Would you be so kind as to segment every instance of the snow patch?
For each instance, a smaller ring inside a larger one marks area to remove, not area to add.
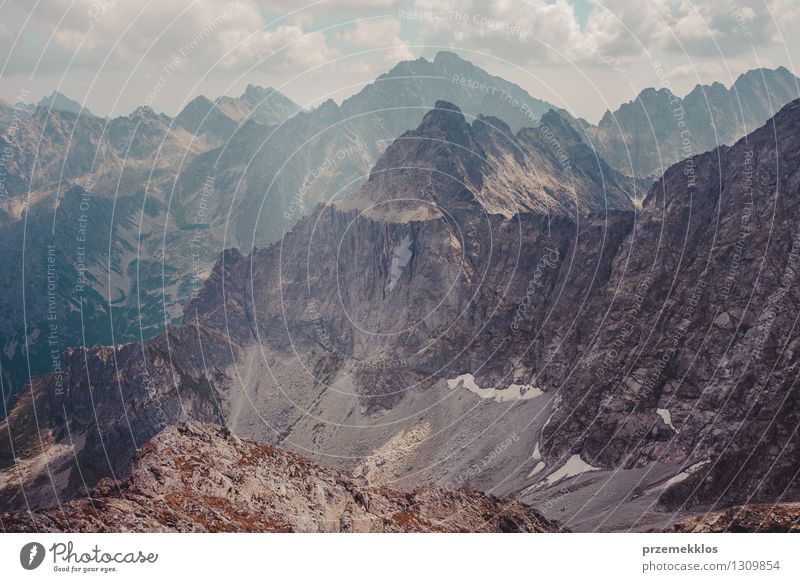
[[[575,454],[570,457],[562,467],[548,476],[546,480],[546,485],[551,485],[561,480],[571,478],[587,472],[596,471],[602,469],[590,465],[581,458],[579,454]]]
[[[535,467],[533,469],[528,475],[529,476],[526,477],[531,478],[540,472],[544,469],[546,465],[543,461],[539,461]]]
[[[534,449],[532,456],[533,460],[538,461],[542,460],[542,455],[540,449],[540,444],[541,443],[537,442]]]
[[[675,427],[672,422],[670,411],[667,409],[660,408],[656,410],[656,411],[666,425],[672,429],[677,432]]]
[[[26,343],[31,344],[35,343],[40,335],[41,331],[39,328],[35,328],[30,334],[27,338]]]
[[[677,474],[671,478],[664,484],[663,489],[666,489],[675,484],[679,483],[683,481],[698,470],[710,462],[708,459],[697,463],[689,467],[683,471]]]
[[[18,343],[15,339],[6,343],[4,350],[5,355],[10,359],[13,358],[14,354],[15,354]]]
[[[485,388],[481,388],[476,382],[473,374],[466,373],[453,379],[447,379],[448,388],[452,390],[458,388],[464,388],[484,399],[492,399],[497,402],[503,402],[517,400],[528,400],[534,398],[543,394],[543,391],[531,385],[512,383],[507,389]]]

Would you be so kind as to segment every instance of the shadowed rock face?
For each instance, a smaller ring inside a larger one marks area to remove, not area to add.
[[[167,428],[138,452],[129,477],[122,481],[103,480],[88,500],[74,501],[56,509],[32,513],[0,514],[4,532],[150,532],[154,531],[201,532],[241,531],[256,532],[548,532],[557,531],[558,527],[524,504],[476,492],[425,487],[408,494],[381,487],[371,487],[340,472],[319,467],[302,456],[266,444],[240,439],[223,427],[189,422]]]
[[[679,163],[651,188],[641,212],[594,212],[607,192],[625,193],[624,183],[569,141],[569,132],[550,123],[552,137],[507,132],[493,119],[467,124],[454,106],[444,103],[388,149],[360,191],[318,208],[277,243],[246,256],[235,250],[224,253],[198,296],[186,308],[187,324],[141,346],[116,347],[117,366],[103,349],[66,354],[67,390],[57,395],[53,376],[36,381],[50,412],[41,414],[55,444],[64,444],[69,423],[75,422],[76,450],[97,467],[131,469],[121,461],[102,458],[101,434],[118,434],[121,450],[132,451],[155,433],[152,403],[159,403],[169,424],[187,417],[213,420],[221,415],[237,434],[265,439],[306,453],[316,461],[353,471],[372,483],[391,483],[408,490],[421,483],[466,484],[586,513],[602,515],[584,529],[618,515],[614,528],[649,527],[638,519],[655,508],[667,522],[690,512],[743,503],[797,498],[798,447],[796,306],[798,154],[800,100],[787,105],[771,122],[734,145]],[[2,443],[26,451],[33,476],[37,451],[53,450],[35,442],[35,431]],[[110,406],[99,431],[84,412],[92,394]],[[129,408],[148,430],[127,437],[121,400],[132,397]],[[39,481],[73,497],[77,470],[64,462],[70,485]],[[19,508],[18,486],[7,476],[2,498]],[[142,369],[158,370],[156,393],[146,389]],[[31,401],[20,404],[11,416],[32,418]],[[618,476],[629,476],[622,487],[611,482]]]
[[[615,258],[608,284],[597,298],[606,297],[612,307],[595,337],[579,342],[581,355],[562,391],[562,402],[544,432],[544,457],[579,451],[595,465],[631,467],[668,459],[688,465],[704,464],[665,491],[661,501],[672,509],[708,504],[796,498],[800,440],[795,429],[800,421],[796,382],[800,340],[795,322],[798,296],[795,278],[800,267],[798,217],[800,101],[794,101],[763,127],[728,148],[722,148],[675,165],[653,187],[635,227]],[[662,413],[669,410],[670,427]]]

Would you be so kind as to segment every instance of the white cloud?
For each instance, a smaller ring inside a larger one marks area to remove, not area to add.
[[[600,48],[611,54],[623,56],[639,56],[647,48],[664,50],[699,58],[708,57],[725,58],[752,51],[752,47],[762,47],[778,42],[779,32],[773,19],[783,23],[796,22],[800,19],[800,4],[794,0],[737,0],[733,2],[701,2],[682,0],[606,0],[590,14],[586,32]]]
[[[475,0],[416,0],[414,8],[403,15],[406,19],[419,21],[421,38],[427,43],[487,52],[517,62],[536,62],[558,60],[557,52],[571,59],[583,57],[590,48],[575,17],[574,8],[565,0],[529,0],[523,1],[493,0],[486,2]]]
[[[0,42],[10,53],[10,72],[29,72],[39,59],[38,73],[64,70],[72,59],[72,68],[97,69],[106,60],[105,68],[115,70],[131,70],[145,54],[142,66],[162,67],[183,55],[179,69],[188,72],[204,72],[220,60],[224,69],[243,69],[258,63],[265,70],[283,70],[293,67],[308,67],[325,62],[336,54],[324,35],[303,29],[303,20],[298,18],[270,27],[257,3],[240,0],[161,0],[147,4],[114,0],[47,0],[34,11],[22,34],[22,40],[12,51],[9,40],[2,38]],[[30,9],[28,3],[18,0],[13,10],[3,10],[5,19],[21,26]]]
[[[416,0],[408,18],[420,21],[421,39],[432,44],[486,51],[519,64],[569,60],[581,62],[596,60],[599,54],[622,59],[640,57],[649,50],[683,53],[691,57],[707,57],[734,56],[778,41],[778,30],[772,17],[787,25],[800,22],[800,3],[795,0],[739,0],[735,2],[674,0],[602,0],[595,2],[584,27],[578,22],[573,5],[565,0],[490,0],[486,2],[474,0]]]
[[[0,32],[0,49],[10,56],[7,73],[39,71],[63,71],[74,56],[73,68],[97,69],[105,59],[107,69],[124,70],[133,67],[145,52],[145,65],[167,63],[187,45],[192,45],[192,59],[185,64],[195,72],[212,66],[219,58],[226,70],[243,69],[257,63],[266,72],[322,64],[346,49],[394,47],[384,53],[384,64],[414,57],[407,39],[413,29],[415,43],[483,51],[519,64],[569,61],[596,62],[599,54],[622,59],[640,57],[647,49],[701,57],[735,56],[750,51],[750,45],[776,44],[779,36],[772,15],[790,29],[800,23],[800,3],[795,0],[750,0],[694,2],[687,0],[601,0],[594,4],[584,27],[577,21],[573,5],[567,0],[336,0],[319,3],[282,0],[161,0],[147,4],[118,0],[44,0],[35,8],[18,44],[11,50],[12,31],[22,26],[32,8],[28,0],[12,0],[3,7],[3,28]],[[355,14],[365,19],[315,34],[311,27],[320,20],[327,24],[350,21]],[[365,18],[370,14],[389,13],[399,17]],[[298,12],[271,25],[270,21],[300,8]]]
[[[330,13],[345,14],[352,13],[363,14],[364,10],[379,9],[390,9],[403,3],[403,0],[262,0],[258,3],[265,8],[275,12],[289,12],[301,9],[305,11],[330,14]]]
[[[337,35],[339,39],[355,48],[386,48],[384,61],[394,64],[399,61],[415,58],[407,42],[400,37],[402,25],[400,21],[392,17],[376,19],[359,20],[353,28]]]

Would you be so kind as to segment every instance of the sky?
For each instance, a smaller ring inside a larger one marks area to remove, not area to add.
[[[432,57],[440,50],[450,50],[497,75],[519,84],[532,94],[593,122],[650,86],[664,86],[683,96],[697,84],[718,81],[729,87],[738,75],[752,68],[784,66],[796,73],[795,58],[800,58],[800,0],[395,0],[5,0],[0,6],[0,97],[9,102],[33,102],[57,89],[100,115],[126,115],[142,104],[172,115],[195,96],[240,95],[248,84],[272,86],[307,108],[331,98],[340,102],[401,60]]]

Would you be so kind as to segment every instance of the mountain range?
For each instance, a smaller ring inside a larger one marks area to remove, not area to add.
[[[680,520],[737,506],[798,500],[797,434],[795,288],[799,238],[790,216],[797,216],[800,101],[792,101],[785,70],[744,75],[725,96],[713,86],[694,90],[719,96],[712,128],[730,144],[695,153],[666,138],[663,147],[677,162],[655,179],[652,156],[627,172],[607,119],[619,118],[639,151],[653,153],[637,117],[644,103],[673,103],[664,91],[647,91],[594,128],[447,53],[401,64],[348,100],[305,111],[269,90],[249,89],[240,100],[195,98],[174,120],[146,109],[115,121],[39,108],[5,143],[17,149],[8,179],[7,217],[0,234],[9,253],[23,241],[33,249],[10,268],[3,294],[9,339],[20,312],[45,324],[56,303],[56,350],[45,326],[27,345],[41,344],[46,374],[30,379],[0,427],[0,510],[42,509],[38,517],[2,517],[27,529],[57,522],[48,507],[95,491],[121,508],[141,503],[140,492],[176,483],[136,481],[146,469],[136,451],[159,450],[158,462],[180,471],[186,460],[170,459],[163,443],[175,438],[206,443],[220,439],[195,423],[184,433],[167,427],[189,420],[224,425],[236,435],[289,449],[371,488],[477,490],[519,502],[517,523],[582,531],[668,528]],[[139,525],[106,515],[90,523],[87,502],[77,500],[68,511],[87,528],[153,528],[153,513]],[[461,78],[502,86],[514,99],[495,101]],[[51,165],[36,163],[28,144],[46,133]],[[8,362],[27,364],[31,353],[5,344],[4,378],[9,379]],[[210,465],[222,444],[196,445],[198,466]],[[670,135],[674,109],[658,107],[657,125]],[[731,96],[750,99],[741,119],[728,114]],[[88,203],[93,245],[75,244],[85,226]],[[68,330],[78,325],[100,341],[75,341]],[[257,482],[248,481],[241,489],[249,508]],[[483,512],[485,497],[460,501]],[[200,528],[184,515],[174,529]],[[773,118],[771,109],[780,97],[789,101]],[[51,292],[31,296],[32,280]],[[542,512],[541,522],[526,513],[530,504]],[[704,126],[699,120],[692,130],[699,142]],[[269,512],[286,507],[270,500]]]
[[[469,119],[482,115],[502,119],[512,132],[539,125],[547,111],[556,110],[578,131],[601,172],[609,165],[623,175],[633,175],[625,189],[638,205],[655,171],[651,162],[626,163],[625,147],[641,153],[656,150],[640,118],[643,111],[655,110],[658,145],[674,144],[675,118],[660,102],[670,97],[664,89],[658,106],[649,107],[648,91],[593,127],[451,53],[440,52],[432,62],[423,58],[402,62],[339,106],[331,100],[307,112],[273,89],[249,85],[241,97],[194,98],[174,119],[143,106],[130,115],[111,119],[98,118],[56,91],[31,112],[28,106],[10,113],[24,116],[4,129],[0,142],[9,160],[0,201],[0,247],[9,250],[25,246],[24,258],[5,262],[0,310],[3,314],[1,362],[6,396],[17,392],[30,375],[52,370],[51,349],[132,341],[158,333],[166,323],[179,323],[183,306],[201,285],[217,255],[226,247],[249,249],[274,242],[319,202],[359,187],[389,142],[419,124],[424,113],[442,99],[458,105]],[[715,94],[720,102],[712,101],[721,136],[731,140],[742,135],[746,124],[730,113],[732,95],[742,102],[746,123],[761,123],[790,98],[793,77],[784,69],[756,71],[744,76],[728,91],[699,86],[691,95]],[[47,288],[48,243],[57,257],[55,301],[33,289]],[[58,333],[53,346],[44,341],[53,332],[43,315],[51,308],[57,312]],[[527,174],[516,174],[514,188],[536,188]],[[683,157],[678,146],[660,155],[673,162]],[[609,208],[627,208],[627,200],[610,200]],[[705,135],[707,128],[698,120],[695,135]],[[699,97],[686,98],[696,112]],[[710,148],[720,140],[703,138]],[[81,200],[91,210],[80,213]]]
[[[707,85],[698,85],[684,97],[676,96],[669,87],[649,88],[641,92],[634,101],[624,104],[614,111],[607,111],[597,126],[584,125],[590,141],[600,154],[617,170],[628,175],[658,177],[672,165],[681,160],[723,145],[729,145],[762,125],[787,103],[798,97],[798,78],[783,66],[773,70],[767,69],[751,70],[739,76],[729,88],[718,82]]]
[[[282,241],[246,256],[234,250],[223,254],[200,293],[186,306],[186,324],[143,344],[66,351],[62,375],[39,377],[5,422],[13,437],[1,459],[6,468],[27,455],[32,481],[24,502],[47,505],[53,494],[73,497],[105,476],[129,473],[134,451],[167,425],[186,417],[227,424],[234,432],[289,447],[375,483],[456,485],[500,492],[559,512],[567,527],[612,529],[660,526],[685,512],[748,501],[773,501],[796,496],[794,382],[795,356],[791,310],[778,308],[794,301],[793,230],[791,223],[770,224],[770,215],[796,213],[793,196],[775,197],[775,192],[796,192],[796,140],[800,101],[789,105],[770,123],[736,144],[675,165],[650,189],[642,211],[608,211],[572,221],[567,212],[544,213],[540,207],[490,213],[503,189],[489,179],[507,168],[483,164],[487,149],[497,152],[505,134],[484,118],[468,124],[457,107],[441,101],[416,130],[396,139],[360,189],[304,218]],[[768,271],[743,270],[729,283],[734,254],[745,239],[747,264],[769,264]],[[13,505],[21,501],[11,480],[3,497]],[[591,185],[575,194],[583,200],[596,191]],[[43,479],[42,468],[52,464],[60,470]],[[427,194],[411,200],[400,187]],[[39,417],[39,431],[21,418]],[[40,437],[53,444],[37,453]],[[702,228],[713,216],[718,228]],[[719,167],[727,178],[718,188]]]

